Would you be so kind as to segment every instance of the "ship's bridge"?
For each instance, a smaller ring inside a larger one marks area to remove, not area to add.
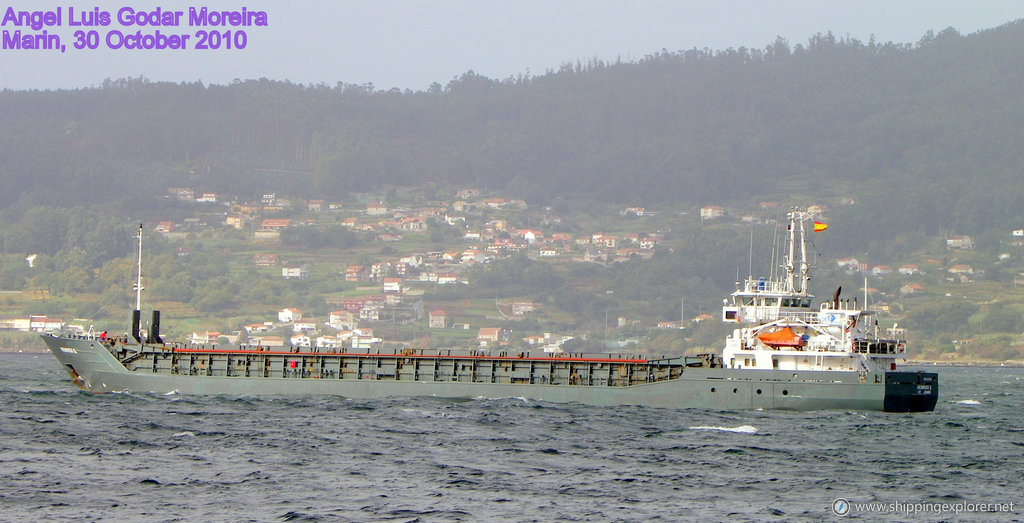
[[[801,292],[794,292],[789,281],[775,281],[761,278],[745,280],[742,288],[732,293],[732,303],[724,305],[722,321],[733,323],[761,323],[775,321],[784,317],[799,318],[809,322],[817,313],[811,310],[813,295]]]

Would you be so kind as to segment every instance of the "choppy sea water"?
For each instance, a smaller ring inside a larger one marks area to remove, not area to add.
[[[814,520],[833,518],[832,501],[903,503],[1015,503],[1011,512],[920,514],[851,512],[846,518],[1024,520],[1024,371],[1020,368],[940,368],[940,402],[934,413],[902,414],[853,411],[736,411],[609,408],[541,403],[516,399],[459,401],[432,399],[349,400],[333,397],[275,398],[130,394],[95,395],[77,390],[50,354],[0,354],[0,520],[380,521],[495,520],[520,521],[577,520]]]

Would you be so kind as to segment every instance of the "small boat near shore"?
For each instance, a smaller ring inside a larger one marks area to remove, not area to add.
[[[723,321],[738,325],[727,339],[722,355],[651,358],[647,356],[616,354],[545,354],[448,350],[291,347],[271,350],[243,345],[227,347],[165,342],[160,334],[160,313],[154,310],[146,333],[141,329],[142,226],[139,230],[139,266],[131,333],[118,338],[66,332],[43,335],[43,341],[79,387],[92,392],[134,391],[156,393],[254,395],[289,394],[338,395],[353,398],[407,397],[486,398],[518,397],[532,400],[609,406],[628,405],[674,408],[745,409],[855,409],[913,412],[934,410],[938,396],[938,374],[897,370],[897,361],[907,359],[906,342],[896,328],[881,333],[870,312],[838,296],[815,307],[807,288],[810,277],[805,250],[806,223],[814,223],[810,214],[796,208],[789,213],[788,251],[780,278],[746,278],[723,308]]]

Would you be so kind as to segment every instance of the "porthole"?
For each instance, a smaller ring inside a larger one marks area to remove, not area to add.
[[[734,388],[733,391],[734,394],[738,392],[738,389],[736,388]]]
[[[762,394],[762,390],[761,389],[757,389],[756,392],[756,394],[760,395]]]
[[[784,396],[788,396],[788,390],[784,389],[782,392],[783,397]]]
[[[709,390],[713,393],[715,393],[717,388],[713,387]]]

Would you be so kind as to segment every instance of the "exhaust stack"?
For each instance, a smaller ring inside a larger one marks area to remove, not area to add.
[[[136,341],[140,343],[142,342],[140,334],[141,316],[141,312],[137,309],[133,311],[132,318],[132,326],[131,335]]]
[[[146,343],[153,344],[162,344],[163,340],[160,336],[160,311],[156,310],[152,310],[152,317],[149,330],[146,339]]]

